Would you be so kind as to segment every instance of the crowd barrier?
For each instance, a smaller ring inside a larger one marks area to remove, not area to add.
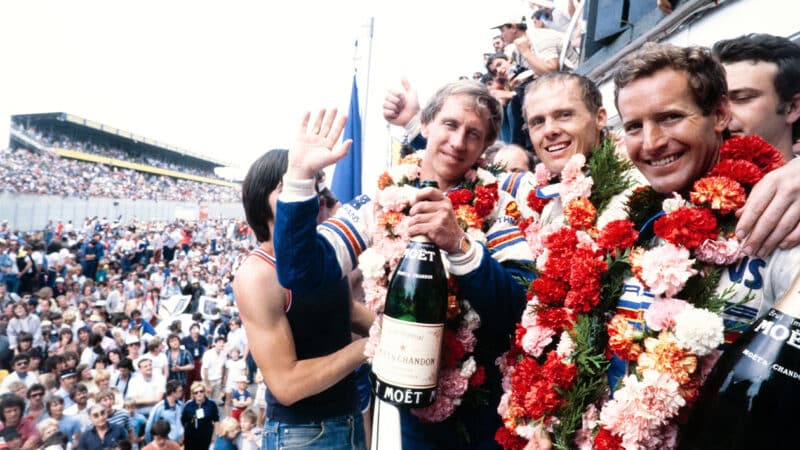
[[[111,222],[119,219],[122,224],[134,219],[141,221],[163,221],[177,219],[195,220],[200,218],[201,212],[209,218],[227,218],[244,219],[244,212],[241,203],[194,203],[175,201],[163,201],[99,198],[87,199],[47,195],[0,193],[0,220],[8,220],[11,229],[24,231],[41,230],[47,225],[48,220],[52,220],[54,224],[61,219],[65,224],[71,220],[76,229],[82,225],[86,217],[104,217]]]

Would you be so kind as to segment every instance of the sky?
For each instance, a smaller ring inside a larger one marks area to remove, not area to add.
[[[67,112],[245,168],[267,149],[289,146],[304,111],[335,107],[347,111],[353,74],[357,68],[365,135],[365,173],[384,162],[390,139],[380,110],[386,90],[398,87],[403,76],[417,88],[423,101],[444,83],[482,69],[482,54],[491,50],[492,27],[507,14],[496,12],[521,7],[520,0],[508,0],[505,10],[493,2],[478,0],[407,0],[400,2],[358,0],[328,1],[102,1],[28,0],[21,2],[0,2],[0,11],[0,147],[6,146],[9,115],[26,113]],[[374,18],[373,38],[369,40],[369,19]]]

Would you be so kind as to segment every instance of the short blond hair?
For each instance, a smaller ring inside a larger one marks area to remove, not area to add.
[[[239,422],[235,419],[231,417],[226,417],[220,422],[219,429],[219,436],[224,438],[233,439],[237,436],[240,430]]]
[[[108,371],[104,370],[98,370],[95,375],[94,378],[95,383],[102,381],[109,380],[110,378],[110,374]]]
[[[52,418],[46,418],[37,424],[36,427],[42,441],[46,440],[48,438],[56,432],[59,431],[59,422]]]

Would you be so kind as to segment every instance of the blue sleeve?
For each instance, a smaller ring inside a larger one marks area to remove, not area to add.
[[[419,134],[413,138],[410,142],[411,147],[417,150],[425,149],[427,144],[427,139],[421,134]]]
[[[469,293],[465,297],[481,318],[481,328],[489,328],[508,337],[513,332],[516,324],[520,319],[527,302],[526,295],[527,287],[533,278],[533,273],[524,263],[513,260],[509,260],[501,263],[489,256],[489,251],[484,249],[484,256],[478,268],[465,275],[456,277],[459,290],[464,293]]]
[[[308,200],[300,202],[277,202],[276,219],[274,229],[274,246],[277,263],[276,268],[280,284],[291,291],[299,293],[308,293],[326,287],[335,286],[341,279],[343,275],[334,250],[330,243],[316,232],[316,220],[319,208],[317,196]]]

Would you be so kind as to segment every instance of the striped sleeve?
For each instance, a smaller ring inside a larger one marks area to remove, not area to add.
[[[358,256],[370,245],[368,230],[374,217],[374,208],[373,203],[367,195],[361,195],[339,209],[336,215],[330,218],[318,226],[317,230],[330,244],[333,248],[343,274],[348,273],[358,266]]]

